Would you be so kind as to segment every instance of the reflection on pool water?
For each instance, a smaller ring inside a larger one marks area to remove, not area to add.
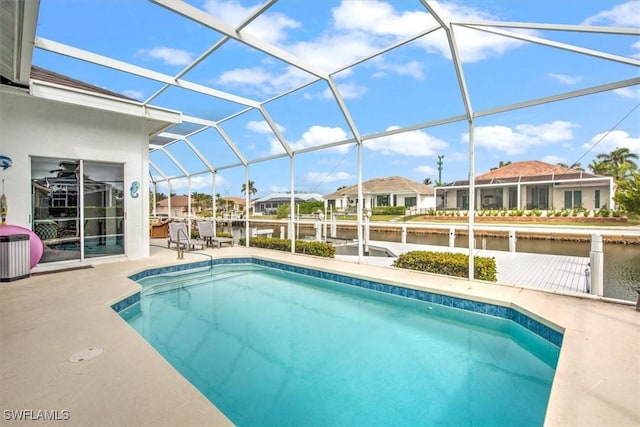
[[[542,425],[558,357],[562,335],[512,309],[428,293],[255,259],[238,259],[237,263],[185,271],[151,271],[134,276],[142,286],[140,301],[121,311],[121,316],[238,426],[285,425]]]

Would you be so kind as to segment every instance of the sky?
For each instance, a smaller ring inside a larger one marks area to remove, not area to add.
[[[259,196],[290,190],[290,167],[294,166],[295,191],[329,194],[339,187],[358,183],[358,152],[355,135],[362,136],[362,180],[399,175],[421,182],[426,178],[444,183],[469,178],[469,125],[450,46],[443,30],[428,32],[437,22],[420,1],[334,0],[280,0],[239,31],[249,46],[154,3],[140,0],[41,0],[36,36],[181,79],[186,82],[261,104],[285,142],[296,154],[292,162],[258,109],[179,87],[164,89],[160,82],[35,48],[33,64],[156,106],[180,111],[186,116],[209,120],[217,126],[250,163],[249,174]],[[586,170],[597,154],[623,147],[640,154],[640,85],[489,115],[481,113],[518,103],[640,77],[640,67],[617,59],[622,58],[640,60],[639,36],[534,29],[500,28],[507,33],[554,42],[553,47],[455,25],[453,30],[470,107],[478,116],[474,121],[475,171],[477,176],[504,162],[539,160],[550,163],[581,164]],[[477,0],[442,2],[436,4],[454,21],[496,21],[640,28],[640,1],[528,0],[515,1]],[[188,145],[196,147],[218,170],[215,191],[223,196],[240,196],[246,171],[219,131],[185,122],[167,131],[189,137],[165,147],[150,153],[153,179],[183,175],[171,156],[192,175],[191,191],[212,192],[212,176]],[[188,5],[235,28],[263,3],[252,1],[188,0]],[[610,55],[613,61],[560,48],[566,44]],[[319,79],[308,71],[331,77],[343,103],[337,102],[326,79]],[[171,191],[180,194],[187,192],[187,179],[172,180]],[[255,46],[265,46],[285,56],[270,56]],[[370,58],[373,53],[410,39],[407,43]],[[213,50],[193,67],[189,66],[206,51]],[[300,68],[283,61],[282,57],[293,58]],[[166,184],[159,184],[158,191],[168,193]],[[438,156],[442,156],[442,170],[438,171]],[[329,147],[311,152],[311,148],[324,145]]]

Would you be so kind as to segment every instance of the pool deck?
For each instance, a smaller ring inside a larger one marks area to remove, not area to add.
[[[8,420],[7,411],[32,410],[34,418],[39,410],[68,411],[69,419],[65,421],[38,421],[38,425],[105,426],[150,426],[231,425],[229,421],[111,309],[110,305],[136,291],[139,286],[126,278],[131,274],[149,268],[204,260],[202,252],[218,257],[252,256],[406,286],[454,296],[516,307],[529,315],[564,331],[564,339],[550,398],[545,426],[640,426],[640,313],[631,305],[606,302],[594,297],[563,295],[518,287],[483,283],[385,267],[240,247],[213,249],[185,254],[184,260],[177,260],[175,251],[152,246],[150,257],[145,259],[95,263],[92,268],[38,275],[0,285],[0,400],[3,412],[2,425],[34,424]],[[77,363],[68,362],[69,357],[79,351],[95,347],[103,349],[103,353],[92,359]]]

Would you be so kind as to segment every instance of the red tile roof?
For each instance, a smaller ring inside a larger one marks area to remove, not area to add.
[[[555,165],[535,160],[510,163],[502,167],[476,176],[475,184],[506,183],[513,182],[575,180],[589,178],[600,178],[601,176],[558,165]],[[469,180],[464,181],[457,181],[445,184],[445,186],[452,186],[469,185]]]
[[[477,176],[477,180],[485,180],[522,177],[532,177],[552,175],[573,174],[578,173],[581,171],[558,165],[554,165],[540,161],[534,160],[529,161],[523,161],[510,163],[502,167],[498,168]]]
[[[171,199],[171,204],[172,208],[177,207],[184,207],[188,206],[188,198],[187,196],[183,196],[179,195],[181,196],[173,196],[169,199]],[[160,207],[168,207],[169,198],[166,199],[164,199],[156,204]],[[192,199],[192,206],[195,202],[196,201]]]

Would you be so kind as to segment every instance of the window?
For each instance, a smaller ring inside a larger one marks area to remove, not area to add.
[[[577,207],[582,207],[582,191],[576,190],[578,191],[564,191],[564,209],[571,209]]]
[[[535,187],[531,189],[531,196],[530,201],[527,205],[527,209],[541,209],[545,210],[548,209],[548,187]]]
[[[387,194],[385,195],[380,195],[376,196],[376,206],[389,206],[390,198],[391,197]]]
[[[407,207],[413,207],[417,205],[417,197],[405,197],[404,200],[404,206]]]
[[[457,208],[460,209],[469,209],[469,194],[468,190],[457,190],[456,193],[456,198]]]
[[[515,209],[519,207],[518,194],[517,187],[512,187],[510,188],[509,189],[508,195],[509,199],[508,201],[509,207],[509,209]]]
[[[594,208],[599,209],[600,207],[600,190],[595,190],[594,203]]]

